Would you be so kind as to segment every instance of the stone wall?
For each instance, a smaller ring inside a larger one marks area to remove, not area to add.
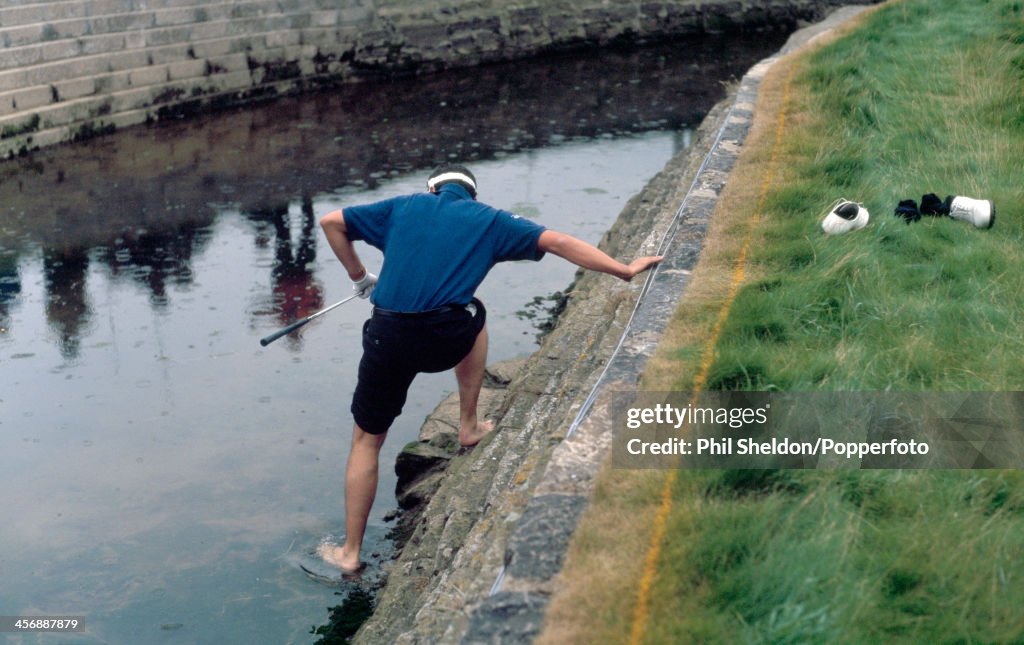
[[[799,21],[817,19],[834,0],[523,0],[512,3],[495,0],[251,0],[224,2],[204,0],[6,0],[0,8],[0,158],[26,153],[34,148],[88,137],[127,126],[276,96],[381,73],[429,71],[533,55],[546,50],[625,39],[645,39],[736,28],[791,27]]]

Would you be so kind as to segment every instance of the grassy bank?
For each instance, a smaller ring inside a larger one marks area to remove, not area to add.
[[[895,0],[871,12],[831,41],[776,63],[762,85],[754,128],[717,211],[700,264],[642,385],[648,391],[737,390],[1024,390],[1024,236],[1019,207],[1024,194],[1024,3],[1012,0]],[[572,546],[542,642],[999,642],[1024,640],[1024,473],[1017,471],[627,471],[608,468]],[[909,225],[892,214],[897,202],[929,193],[964,195],[995,200],[999,212],[995,227],[985,231],[949,218],[926,218]],[[824,237],[818,225],[830,205],[840,196],[864,203],[873,216],[867,228],[847,235]]]

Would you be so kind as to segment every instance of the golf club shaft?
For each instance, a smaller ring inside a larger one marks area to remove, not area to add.
[[[316,318],[359,296],[359,294],[354,294],[334,304],[316,312],[305,318],[299,320],[267,336],[260,340],[261,346],[266,346],[278,339],[302,327]]]

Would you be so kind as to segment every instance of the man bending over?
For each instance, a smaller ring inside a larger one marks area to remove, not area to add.
[[[464,166],[444,165],[433,171],[427,182],[428,191],[330,212],[320,220],[330,246],[352,280],[354,290],[374,305],[371,317],[363,326],[363,351],[351,407],[355,423],[345,479],[346,534],[343,546],[323,545],[319,552],[326,562],[349,574],[359,571],[361,545],[377,486],[379,452],[390,426],[402,410],[410,384],[419,372],[439,372],[454,368],[460,399],[459,444],[472,447],[493,429],[493,423],[478,421],[477,408],[487,356],[486,308],[473,294],[497,262],[541,259],[548,251],[586,269],[603,272],[627,281],[661,261],[661,256],[640,257],[625,265],[586,242],[476,201],[476,179]],[[384,257],[379,278],[365,269],[352,243],[359,239],[383,251]]]

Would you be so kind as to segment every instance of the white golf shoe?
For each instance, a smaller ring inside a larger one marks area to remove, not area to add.
[[[839,201],[825,217],[821,225],[823,231],[827,234],[840,234],[864,228],[869,220],[869,213],[863,205],[843,199]]]
[[[995,207],[993,201],[977,199],[961,196],[954,196],[950,204],[949,217],[968,222],[978,228],[990,228],[994,225],[995,217]]]

